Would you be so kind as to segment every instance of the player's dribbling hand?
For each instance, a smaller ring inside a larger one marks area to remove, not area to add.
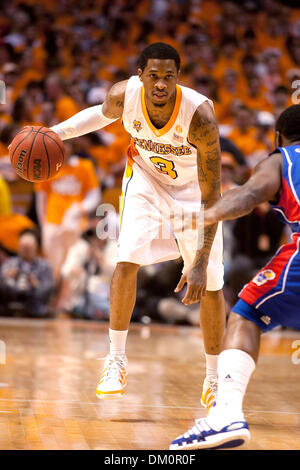
[[[200,302],[202,296],[205,296],[206,292],[206,274],[207,266],[192,266],[182,275],[180,280],[174,292],[179,293],[187,282],[187,290],[185,296],[182,301],[185,305],[189,305]]]

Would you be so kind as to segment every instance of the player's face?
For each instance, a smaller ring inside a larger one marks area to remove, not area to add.
[[[178,78],[178,74],[175,62],[173,59],[148,59],[147,65],[143,72],[140,68],[138,71],[140,79],[143,83],[146,97],[154,106],[164,106],[170,99],[174,95]]]

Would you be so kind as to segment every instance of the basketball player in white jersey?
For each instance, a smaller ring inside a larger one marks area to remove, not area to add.
[[[220,153],[218,129],[212,103],[208,98],[191,89],[177,85],[181,60],[175,49],[165,43],[155,43],[146,48],[140,56],[138,75],[114,85],[109,91],[103,104],[86,109],[52,128],[63,140],[98,130],[121,118],[126,129],[132,137],[124,176],[121,209],[121,225],[118,250],[118,261],[111,283],[110,306],[110,351],[106,359],[102,377],[97,387],[97,395],[100,399],[123,398],[127,377],[127,363],[125,348],[129,325],[136,298],[136,284],[138,269],[142,266],[177,258],[181,255],[184,262],[183,274],[176,289],[178,293],[187,282],[187,291],[182,301],[186,306],[200,301],[200,323],[203,334],[206,357],[206,371],[201,402],[208,408],[213,405],[217,391],[217,364],[225,326],[225,309],[223,293],[222,228],[216,224],[202,229],[203,243],[199,245],[199,223],[188,223],[199,213],[201,204],[206,208],[212,206],[220,197]]]

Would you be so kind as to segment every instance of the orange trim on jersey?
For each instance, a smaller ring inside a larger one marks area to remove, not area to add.
[[[134,162],[134,157],[138,155],[139,155],[139,153],[135,146],[133,137],[130,139],[130,143],[126,150],[127,164],[128,167],[132,167],[132,166]]]
[[[146,105],[145,100],[145,90],[143,86],[142,88],[141,95],[141,99],[142,109],[144,116],[148,125],[154,134],[159,137],[167,133],[171,128],[173,126],[178,115],[179,110],[181,102],[182,95],[182,91],[179,85],[176,85],[176,98],[174,108],[171,116],[169,120],[163,128],[159,129],[156,128],[152,123],[149,116]]]
[[[127,161],[125,172],[125,177],[127,180],[126,188],[125,189],[125,193],[122,191],[121,195],[119,199],[119,226],[121,230],[123,211],[124,207],[125,199],[126,194],[127,186],[132,176],[133,171],[132,166],[134,162],[133,161],[133,160],[128,158]]]
[[[119,199],[119,227],[121,228],[122,219],[124,204],[124,195],[123,190]]]

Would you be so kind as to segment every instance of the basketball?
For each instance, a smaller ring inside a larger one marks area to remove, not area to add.
[[[63,143],[59,136],[47,127],[39,126],[26,126],[15,136],[9,147],[9,154],[13,168],[20,177],[31,182],[39,182],[47,180],[54,177],[58,173],[62,167],[64,162],[65,154]]]

